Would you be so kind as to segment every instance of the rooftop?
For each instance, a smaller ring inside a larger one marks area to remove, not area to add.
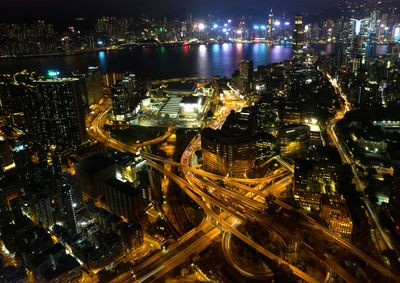
[[[92,173],[97,172],[110,166],[113,164],[113,161],[109,158],[101,154],[96,154],[94,155],[89,157],[79,162],[77,165],[80,169],[84,170],[84,171]]]
[[[139,190],[134,188],[134,187],[131,183],[127,182],[123,182],[113,177],[105,181],[105,185],[109,186],[116,189],[122,193],[131,196],[136,196],[140,194]]]

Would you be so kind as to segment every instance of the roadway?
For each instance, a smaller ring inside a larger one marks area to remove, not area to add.
[[[298,212],[307,220],[308,224],[305,226],[317,231],[321,232],[337,243],[368,264],[383,275],[392,278],[396,278],[391,272],[359,249],[327,228],[318,223],[312,218],[302,213]],[[226,211],[230,211],[236,202],[243,206],[250,208],[244,212],[247,217],[262,223],[263,222],[259,215],[255,215],[250,209],[259,210],[263,208],[264,206],[255,205],[253,202],[245,201],[245,196],[240,195],[240,198],[236,195],[234,196],[233,192],[229,191],[229,197],[235,201],[230,204],[224,204],[221,199],[214,199],[215,195],[212,197],[199,189],[189,188],[192,190],[203,199],[207,201],[207,203],[220,207]],[[297,211],[292,207],[285,203],[277,199],[274,202],[278,205],[288,210]],[[221,190],[223,194],[227,194],[227,189],[225,187],[222,191],[221,187],[216,184],[211,184],[214,190]],[[148,161],[150,166],[158,170],[162,170],[161,166],[157,165],[151,161]],[[284,181],[282,181],[283,184],[277,186],[279,192],[286,186]],[[173,174],[166,171],[163,174],[169,174],[170,178],[174,178]],[[211,185],[209,183],[202,181],[202,184],[206,187]],[[258,191],[258,195],[264,195],[263,193]],[[285,178],[289,179],[290,175]]]
[[[368,214],[371,216],[372,220],[382,239],[385,244],[386,248],[394,250],[394,247],[390,239],[381,226],[377,217],[364,193],[365,185],[361,180],[353,160],[352,156],[349,152],[346,145],[342,145],[335,131],[335,124],[338,120],[342,118],[337,115],[336,121],[334,119],[331,124],[328,128],[328,133],[338,150],[343,162],[350,165],[354,176],[354,180],[357,190],[363,193],[362,201],[363,200],[367,209]],[[333,78],[327,73],[322,72],[329,80],[335,89],[337,94],[339,94],[345,103],[344,114],[352,108],[352,107],[346,96],[343,92],[341,88]]]
[[[208,206],[211,204],[220,207],[226,211],[232,210],[230,208],[222,204],[218,201],[212,198],[206,194],[199,188],[176,175],[170,172],[165,170],[162,166],[151,161],[148,161],[150,166],[159,171],[167,175],[177,183],[198,205],[202,207],[206,214],[213,218],[219,226],[220,225],[225,230],[230,232],[234,235],[259,252],[271,259],[276,261],[280,264],[284,264],[288,266],[295,275],[308,282],[317,282],[319,281],[297,268],[278,256],[270,252],[263,247],[247,237],[240,232],[236,229],[232,227],[230,223],[218,215]],[[157,269],[152,271],[156,273],[160,271],[157,267]]]
[[[110,110],[112,106],[111,98],[105,98],[103,103],[95,106],[93,114],[90,114],[86,120],[86,124],[87,130],[88,135],[107,146],[123,152],[128,152],[136,154],[140,148],[150,145],[157,144],[169,138],[174,132],[174,127],[171,126],[167,128],[166,132],[162,135],[151,140],[146,141],[132,145],[128,145],[113,138],[108,134],[104,130],[104,126],[107,120],[107,114]]]

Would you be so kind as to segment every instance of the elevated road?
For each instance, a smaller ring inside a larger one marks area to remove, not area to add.
[[[107,120],[107,114],[110,110],[112,106],[111,99],[108,98],[104,100],[102,104],[96,106],[95,113],[90,115],[86,120],[87,131],[88,135],[105,145],[115,149],[119,151],[132,153],[136,154],[139,148],[149,145],[157,144],[169,138],[174,132],[174,127],[168,127],[165,133],[161,136],[155,138],[151,140],[146,141],[132,145],[128,145],[113,138],[104,131],[104,126]]]
[[[223,227],[223,229],[230,232],[243,241],[264,255],[273,260],[275,260],[280,264],[285,264],[290,268],[292,272],[302,279],[308,282],[319,282],[311,276],[305,273],[296,267],[287,262],[278,256],[272,253],[250,239],[234,228],[233,228],[231,224],[222,218],[214,212],[209,208],[208,204],[212,204],[214,205],[221,206],[221,204],[211,198],[199,189],[189,183],[181,178],[170,172],[165,170],[163,167],[149,160],[149,165],[158,170],[162,173],[167,175],[175,181],[198,205],[202,207],[206,214],[212,217],[217,223]],[[206,201],[201,200],[197,195],[197,194],[206,199]],[[224,206],[221,208],[226,209]]]

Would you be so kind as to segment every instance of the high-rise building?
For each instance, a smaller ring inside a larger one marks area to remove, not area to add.
[[[85,110],[88,111],[89,107],[94,104],[98,102],[103,96],[103,79],[100,70],[96,67],[89,67],[88,72],[85,74],[77,73],[73,73],[72,76],[80,79],[84,89],[82,93],[82,99],[85,106]]]
[[[302,15],[296,15],[295,17],[295,21],[293,35],[293,50],[296,52],[298,52],[302,50],[304,45],[304,28],[303,19]]]
[[[77,221],[76,210],[78,204],[74,201],[74,192],[73,188],[70,184],[66,183],[65,183],[59,188],[60,202],[60,207],[62,218],[64,222],[66,227],[69,231],[73,235],[79,232],[79,229]]]
[[[253,62],[250,60],[241,60],[239,64],[239,66],[240,76],[247,82],[252,82],[253,80],[253,75],[254,71],[253,66]]]
[[[123,182],[115,178],[111,178],[107,180],[106,179],[105,184],[104,203],[109,210],[119,215],[125,217],[129,221],[135,220],[139,218],[143,212],[145,203],[142,197],[142,193],[140,189],[132,187],[134,186],[127,182]]]
[[[116,172],[114,162],[109,158],[105,156],[100,154],[96,154],[85,159],[76,164],[76,175],[79,180],[82,191],[86,196],[90,197],[95,199],[103,195],[104,191],[104,181],[110,178],[115,176]]]
[[[117,120],[121,120],[124,119],[125,115],[132,113],[138,104],[140,100],[140,94],[137,89],[138,88],[138,84],[136,76],[133,74],[127,76],[121,81],[115,85],[111,86],[112,104],[113,113]]]
[[[301,156],[306,153],[307,153],[309,145],[310,139],[310,127],[306,125],[298,124],[292,124],[281,127],[278,132],[278,142],[281,154],[285,156]]]
[[[82,93],[84,89],[78,78],[53,78],[51,79],[34,80],[29,88],[28,95],[25,102],[26,109],[25,110],[28,127],[28,134],[31,139],[42,146],[45,150],[53,150],[62,151],[75,148],[87,140],[85,121],[85,116],[84,105],[82,99]]]
[[[345,200],[341,197],[335,196],[327,196],[322,200],[321,207],[321,218],[325,220],[329,226],[332,231],[344,237],[350,237],[353,229],[353,222],[350,216],[348,209],[345,204]]]
[[[255,138],[251,136],[248,132],[238,129],[234,129],[225,131],[219,130],[214,130],[210,128],[205,128],[201,134],[201,139],[203,159],[203,166],[204,170],[222,175],[241,177],[250,173],[254,167],[256,155],[256,143]]]
[[[274,15],[272,9],[271,9],[269,14],[268,17],[266,28],[266,39],[270,40],[274,39],[272,37],[272,32],[274,28],[274,24],[275,20],[274,19]]]
[[[351,67],[352,71],[356,73],[363,64],[365,64],[366,56],[366,45],[368,37],[369,23],[369,18],[363,19],[351,19],[351,31],[349,35],[348,61]]]

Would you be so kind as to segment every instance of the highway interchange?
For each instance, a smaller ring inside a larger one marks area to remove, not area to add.
[[[131,271],[120,275],[114,282],[130,282],[134,280],[142,282],[160,278],[169,271],[181,264],[194,254],[198,254],[205,249],[224,231],[234,235],[267,257],[285,264],[299,277],[308,282],[319,282],[315,278],[292,265],[280,257],[266,250],[261,246],[238,231],[235,227],[242,221],[250,220],[257,221],[281,239],[279,230],[269,221],[263,217],[261,211],[265,210],[265,197],[271,194],[277,197],[293,182],[293,167],[279,156],[271,158],[281,164],[280,170],[257,179],[233,178],[218,175],[194,168],[195,162],[195,152],[201,148],[199,135],[197,135],[188,146],[182,156],[180,163],[175,162],[153,155],[142,150],[140,154],[146,159],[148,165],[174,180],[198,205],[202,207],[206,215],[201,224],[184,235],[166,249],[155,253],[139,264]],[[167,139],[174,131],[173,127],[169,127],[165,134],[155,139],[130,146],[114,139],[104,132],[104,126],[111,103],[110,99],[106,99],[103,103],[97,106],[87,121],[89,135],[100,142],[119,151],[136,153],[146,145],[159,143]],[[311,218],[302,214],[309,228],[322,233],[361,259],[386,277],[396,278],[391,272],[347,241],[321,225]],[[231,96],[226,101],[237,101],[237,103],[224,103],[215,116],[219,117],[209,127],[219,128],[232,109],[238,111],[246,105],[246,101],[242,100],[236,90],[232,91]],[[345,280],[349,282],[358,282],[354,278],[332,260],[322,256],[317,253],[312,254]],[[179,168],[185,178],[182,178],[164,168],[164,163]],[[291,212],[295,209],[277,198],[273,202]],[[209,207],[218,206],[223,212],[218,215]],[[312,252],[312,247],[308,245],[306,249]]]

